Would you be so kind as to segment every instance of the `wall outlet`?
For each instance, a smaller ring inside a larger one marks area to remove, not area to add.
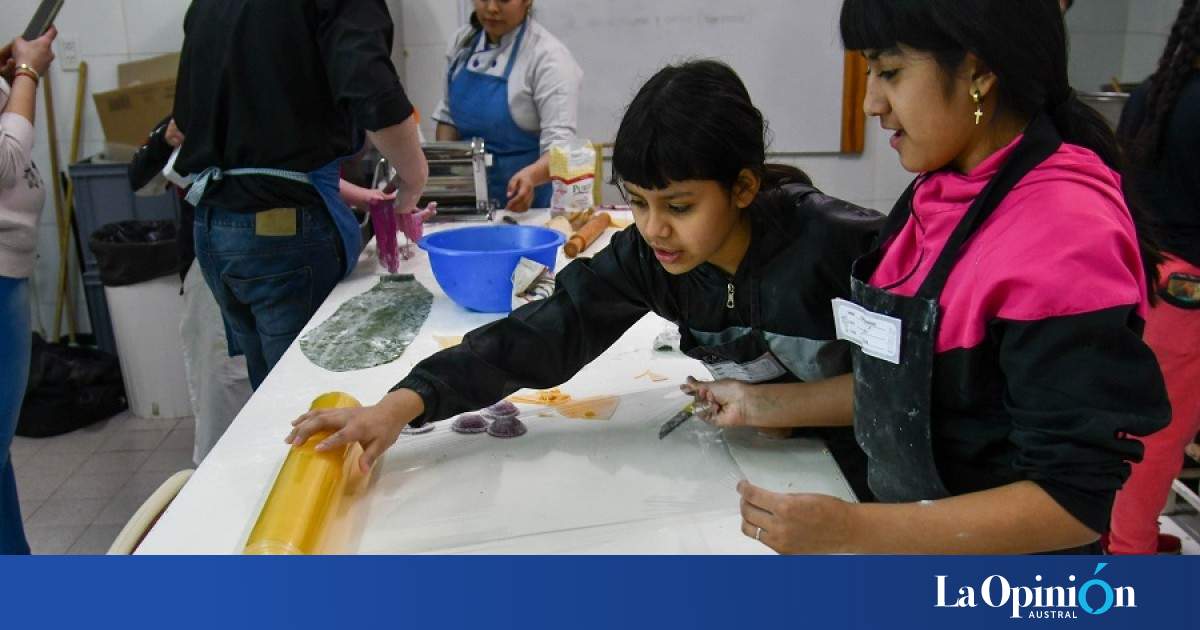
[[[65,71],[78,71],[81,56],[78,37],[74,35],[62,35],[60,34],[55,41],[56,55],[56,61],[60,68]]]

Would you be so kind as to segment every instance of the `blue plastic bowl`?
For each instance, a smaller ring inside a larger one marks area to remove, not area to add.
[[[428,252],[433,274],[442,289],[453,301],[469,310],[492,313],[510,312],[512,299],[512,275],[521,258],[527,258],[554,269],[558,249],[566,240],[562,234],[552,229],[528,226],[482,226],[447,230],[427,235],[418,242],[419,247]]]

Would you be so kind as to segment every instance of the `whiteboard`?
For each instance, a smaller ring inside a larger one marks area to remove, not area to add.
[[[715,58],[726,62],[738,72],[749,89],[752,99],[766,117],[774,138],[768,150],[774,153],[824,153],[841,151],[843,51],[838,30],[838,15],[843,0],[749,0],[740,3],[725,0],[548,0],[535,2],[535,18],[567,45],[586,73],[580,107],[579,136],[598,141],[614,140],[623,111],[643,82],[664,65],[692,58]]]

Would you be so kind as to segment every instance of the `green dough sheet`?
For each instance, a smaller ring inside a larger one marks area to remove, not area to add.
[[[303,336],[300,341],[301,350],[308,359],[320,367],[335,372],[360,370],[392,362],[401,356],[420,330],[431,310],[432,294],[410,275],[384,276],[374,288],[343,303],[330,318]]]

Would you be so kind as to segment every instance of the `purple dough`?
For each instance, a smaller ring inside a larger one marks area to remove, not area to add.
[[[516,418],[519,414],[519,410],[511,401],[503,400],[481,411],[481,413],[487,417],[493,420],[504,418]]]
[[[489,423],[481,414],[470,413],[459,416],[452,424],[451,429],[456,432],[464,434],[470,434],[481,433],[488,430]]]
[[[526,425],[515,416],[500,418],[493,421],[486,431],[491,435],[500,438],[512,438],[524,435],[527,431]]]

